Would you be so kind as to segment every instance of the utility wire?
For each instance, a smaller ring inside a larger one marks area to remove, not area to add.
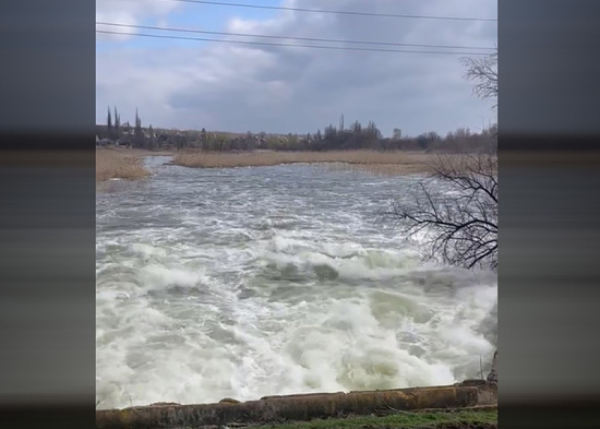
[[[389,42],[360,41],[333,39],[301,37],[286,36],[264,35],[237,33],[199,30],[176,28],[160,27],[128,24],[101,22],[96,22],[96,25],[100,25],[129,28],[164,31],[200,34],[232,36],[277,39],[297,40],[304,41],[335,43],[343,43],[369,45],[422,48],[449,49],[466,49],[493,50],[496,48],[488,47],[458,46],[438,45],[414,44],[395,43]]]
[[[265,46],[288,47],[295,47],[319,49],[358,51],[385,52],[394,53],[436,54],[473,56],[480,55],[488,55],[488,53],[476,52],[462,52],[440,51],[408,50],[372,48],[350,47],[314,45],[283,44],[260,42],[227,40],[206,38],[165,35],[138,33],[129,33],[100,30],[96,30],[96,33],[129,36],[156,38],[182,40],[222,43]]]
[[[370,12],[352,11],[328,10],[312,9],[278,6],[258,5],[243,3],[226,2],[220,1],[196,0],[161,0],[166,1],[190,3],[220,6],[257,9],[290,11],[312,13],[348,15],[392,18],[413,19],[443,20],[458,21],[497,22],[497,19],[489,18],[457,17],[432,16],[426,15],[391,14]]]

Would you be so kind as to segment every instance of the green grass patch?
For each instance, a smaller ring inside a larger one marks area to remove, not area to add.
[[[468,428],[472,429],[479,428],[492,429],[497,427],[497,409],[481,411],[462,410],[426,412],[405,412],[378,417],[374,416],[361,416],[321,420],[315,420],[308,422],[290,422],[270,424],[261,426],[253,426],[252,429],[332,429],[337,428],[354,429],[433,429]]]

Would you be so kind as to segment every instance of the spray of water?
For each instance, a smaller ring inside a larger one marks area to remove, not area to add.
[[[324,170],[308,166],[211,171],[166,167],[144,184],[134,184],[98,196],[97,275],[97,384],[98,408],[123,407],[157,402],[202,403],[229,397],[246,400],[274,394],[392,388],[450,383],[478,375],[481,360],[489,362],[495,348],[497,282],[491,273],[471,272],[420,263],[417,251],[375,225],[372,209],[395,197],[409,179],[388,179]]]

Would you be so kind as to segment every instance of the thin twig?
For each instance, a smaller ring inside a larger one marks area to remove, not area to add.
[[[482,356],[480,355],[479,354],[480,362],[480,373],[482,380],[484,379],[483,370],[482,360]]]

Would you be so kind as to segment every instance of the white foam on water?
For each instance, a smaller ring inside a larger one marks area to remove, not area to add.
[[[266,395],[390,388],[443,384],[477,376],[481,362],[488,363],[495,347],[487,338],[488,320],[497,302],[497,285],[493,276],[419,263],[417,249],[381,234],[362,210],[373,197],[373,179],[360,195],[360,182],[352,186],[355,198],[342,198],[334,206],[329,193],[293,191],[278,193],[260,187],[282,183],[281,171],[294,175],[295,169],[240,170],[206,185],[205,193],[198,183],[205,172],[190,169],[170,171],[151,179],[155,188],[165,187],[164,198],[176,196],[184,200],[162,201],[154,191],[151,199],[140,189],[129,195],[140,207],[119,210],[119,198],[104,202],[106,209],[99,214],[97,281],[97,384],[98,408],[124,407],[158,402],[201,403],[232,397],[245,401]],[[123,224],[134,209],[144,213],[169,214],[167,209],[152,212],[159,205],[177,207],[179,223],[160,228]],[[243,175],[274,174],[251,185]],[[381,186],[395,186],[393,181],[381,179]],[[208,207],[220,206],[222,210],[209,211]],[[247,191],[234,193],[237,185]]]

